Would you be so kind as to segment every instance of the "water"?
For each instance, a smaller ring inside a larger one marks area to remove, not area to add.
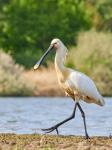
[[[42,134],[41,128],[46,128],[52,126],[68,117],[69,117],[73,110],[74,104],[74,102],[69,98],[62,98],[58,97],[54,98],[29,98],[26,97],[22,98],[0,98],[0,133],[7,133],[26,134],[37,133]],[[87,126],[88,132],[90,136],[97,136],[95,135],[102,136],[109,136],[112,132],[112,98],[105,98],[106,104],[103,108],[94,104],[88,104],[84,102],[81,102],[81,105],[86,115]],[[59,133],[63,135],[84,135],[84,132],[83,121],[79,111],[77,110],[76,114],[76,118],[62,125],[59,129]],[[56,134],[55,130],[52,134]]]

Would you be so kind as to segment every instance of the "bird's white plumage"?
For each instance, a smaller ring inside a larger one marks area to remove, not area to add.
[[[95,103],[99,105],[103,106],[105,103],[103,98],[97,89],[93,80],[86,75],[82,73],[75,70],[73,70],[64,66],[64,61],[66,57],[67,50],[66,46],[62,43],[60,39],[53,39],[51,42],[50,47],[56,49],[55,64],[55,68],[57,73],[58,79],[60,85],[65,91],[66,94],[70,96],[74,99],[76,100],[76,96],[78,101],[79,100],[81,99],[87,102],[88,103]],[[40,65],[40,64],[43,59],[43,58],[39,60],[39,64],[38,62],[34,67],[34,69],[37,69]],[[46,54],[45,55],[46,57]]]
[[[95,102],[98,103],[103,106],[104,105],[104,101],[102,96],[101,96],[94,83],[93,80],[86,75],[80,72],[76,71],[72,71],[69,76],[68,79],[69,82],[68,83],[71,88],[75,90],[73,91],[77,90],[80,94],[81,95],[86,96],[94,100],[93,101],[93,102],[97,101]]]
[[[55,63],[55,67],[58,78],[58,81],[60,85],[68,96],[72,97],[72,99],[76,101],[76,103],[72,114],[70,117],[50,128],[44,129],[43,130],[48,132],[46,133],[49,133],[55,130],[56,130],[57,134],[58,134],[58,127],[68,121],[74,118],[75,116],[76,108],[78,107],[82,115],[84,123],[85,133],[87,140],[89,137],[87,131],[85,116],[84,112],[81,107],[79,103],[80,100],[82,100],[88,103],[94,103],[99,105],[102,106],[105,104],[104,101],[103,97],[101,96],[94,83],[93,80],[86,75],[82,73],[72,69],[68,68],[64,66],[64,62],[66,55],[67,49],[65,45],[58,39],[53,39],[51,42],[50,46],[48,49],[36,64],[33,69],[37,69],[40,65],[43,60],[48,53],[54,48],[56,49]]]
[[[65,91],[68,95],[73,97],[73,91],[74,93],[74,98],[76,93],[80,94],[79,95],[78,99],[83,98],[83,100],[89,103],[95,103],[102,106],[105,104],[102,96],[101,96],[94,83],[93,80],[86,75],[82,73],[75,70],[69,69],[71,68],[66,68],[63,64],[63,58],[65,58],[67,49],[63,43],[58,39],[53,39],[51,43],[52,45],[55,44],[56,44],[56,49],[55,66],[57,74],[59,81],[59,82],[61,86]],[[61,75],[63,79],[64,77],[64,82],[60,77]],[[68,77],[66,78],[67,75],[65,74],[68,74]]]

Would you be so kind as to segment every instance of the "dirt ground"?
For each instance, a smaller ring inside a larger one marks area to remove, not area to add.
[[[112,150],[112,138],[106,137],[91,137],[91,139],[87,140],[83,137],[79,136],[64,136],[46,135],[37,135],[39,134],[24,135],[6,134],[0,134],[0,150]]]

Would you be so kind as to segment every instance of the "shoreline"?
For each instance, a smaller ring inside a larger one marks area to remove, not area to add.
[[[65,136],[59,135],[61,136],[54,135],[50,135],[28,134],[19,135],[15,134],[0,134],[0,149],[3,150],[23,150],[23,149],[26,150],[75,150],[73,149],[80,150],[92,150],[96,149],[101,150],[105,149],[106,150],[111,150],[112,148],[112,138],[108,137],[100,136],[101,137],[95,136],[94,136],[87,140],[85,137],[81,136]]]

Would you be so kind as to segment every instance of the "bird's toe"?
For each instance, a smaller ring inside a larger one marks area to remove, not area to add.
[[[54,125],[54,127],[43,129],[40,130],[47,132],[45,133],[49,133],[55,130],[56,130],[57,134],[59,135],[58,127],[55,127]]]
[[[87,133],[86,138],[86,139],[90,139],[89,135]]]

